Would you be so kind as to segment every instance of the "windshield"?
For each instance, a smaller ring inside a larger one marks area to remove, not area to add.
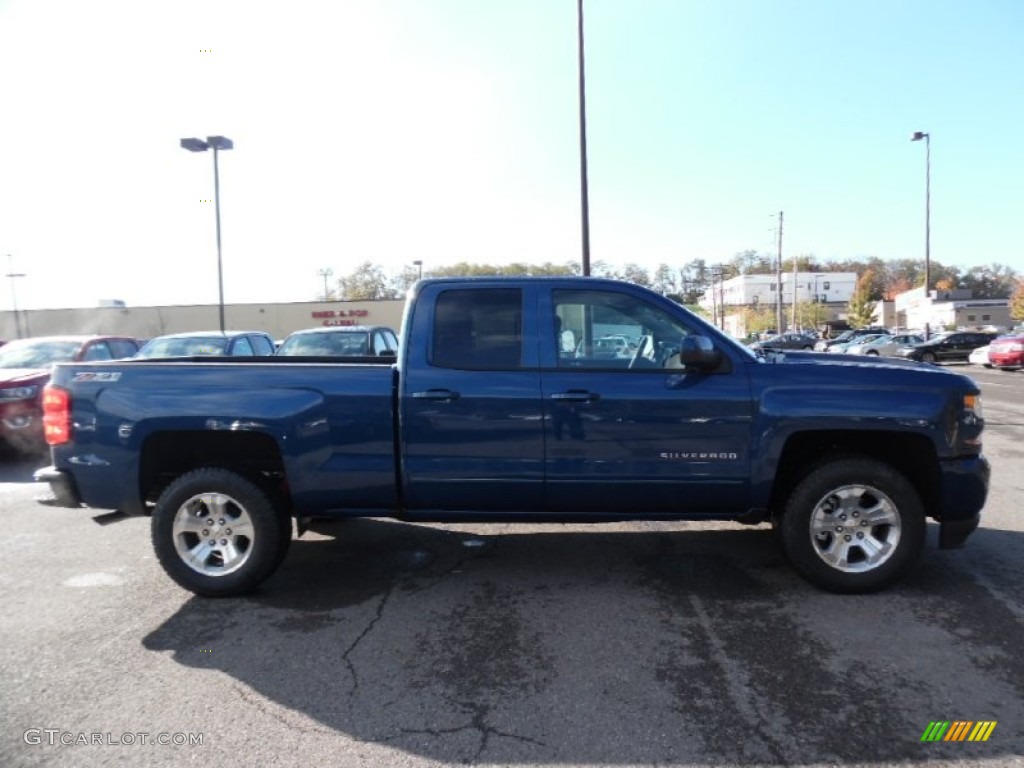
[[[81,347],[81,342],[68,340],[63,341],[47,340],[21,340],[11,342],[0,348],[0,368],[47,368],[56,363],[72,361]]]
[[[368,355],[368,335],[365,331],[354,332],[310,333],[295,334],[286,339],[279,349],[276,354],[286,356],[363,356]]]
[[[181,357],[211,355],[211,356],[224,355],[227,344],[227,338],[218,336],[208,337],[165,337],[154,339],[144,346],[136,357],[141,358]]]

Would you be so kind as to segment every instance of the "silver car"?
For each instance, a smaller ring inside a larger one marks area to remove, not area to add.
[[[902,347],[923,342],[923,337],[912,334],[901,334],[888,336],[870,337],[846,348],[847,354],[856,354],[876,356],[895,356],[898,349]]]

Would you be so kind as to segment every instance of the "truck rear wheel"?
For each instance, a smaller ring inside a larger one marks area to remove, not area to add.
[[[905,477],[888,464],[861,456],[836,457],[818,466],[794,488],[785,506],[779,532],[784,551],[797,572],[818,587],[837,593],[863,593],[879,590],[898,580],[915,562],[923,547],[926,528],[922,503],[915,489]]]
[[[274,572],[287,551],[286,531],[290,541],[290,520],[286,529],[279,512],[264,491],[241,475],[221,468],[203,468],[186,473],[169,485],[161,495],[153,511],[151,532],[155,552],[166,573],[181,586],[198,595],[213,597],[241,595],[252,590]]]

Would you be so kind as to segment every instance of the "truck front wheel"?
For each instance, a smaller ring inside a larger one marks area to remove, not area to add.
[[[213,597],[239,595],[250,591],[271,575],[283,558],[286,549],[281,515],[269,498],[259,487],[240,475],[221,468],[204,468],[188,472],[171,483],[160,496],[153,511],[151,532],[155,552],[166,573],[181,586],[198,595]]]
[[[888,464],[864,457],[851,456],[833,459],[816,467],[791,493],[784,509],[779,532],[783,547],[794,568],[807,580],[825,590],[841,593],[863,593],[879,590],[895,582],[914,564],[923,547],[926,528],[922,503],[915,489],[905,477]]]

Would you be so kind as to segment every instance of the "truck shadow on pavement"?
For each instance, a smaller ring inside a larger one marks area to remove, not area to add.
[[[652,526],[649,532],[609,532],[606,528],[494,526],[482,535],[451,527],[362,520],[330,523],[309,539],[296,540],[283,567],[256,596],[232,600],[191,599],[142,642],[150,651],[171,651],[181,665],[224,672],[243,705],[299,730],[334,733],[448,763],[648,763],[743,764],[977,760],[1019,755],[1024,742],[1024,622],[1019,607],[1021,534],[981,530],[968,550],[938,552],[931,543],[921,565],[900,586],[873,596],[836,596],[811,588],[790,572],[767,529],[698,530],[691,524]],[[930,720],[997,720],[999,724],[987,743],[920,743]],[[1002,561],[990,552],[1017,554]]]

